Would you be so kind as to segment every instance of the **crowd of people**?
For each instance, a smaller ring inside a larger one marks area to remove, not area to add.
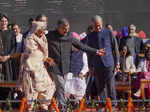
[[[43,14],[39,14],[35,19],[30,17],[28,30],[22,34],[20,26],[16,23],[12,24],[9,24],[9,20],[6,14],[1,14],[0,17],[0,78],[1,81],[17,81],[18,86],[17,90],[22,91],[28,100],[37,100],[35,99],[46,100],[40,103],[41,109],[48,110],[49,102],[45,101],[55,96],[58,106],[62,108],[66,106],[67,99],[71,96],[80,100],[84,96],[91,97],[95,95],[92,89],[95,88],[96,95],[99,100],[105,101],[107,96],[116,101],[116,97],[115,80],[122,80],[122,76],[123,72],[129,72],[132,74],[139,73],[139,75],[134,79],[133,84],[135,88],[135,92],[133,95],[140,98],[141,92],[139,88],[140,84],[140,80],[144,78],[149,80],[150,62],[150,41],[143,42],[143,38],[145,39],[146,35],[142,32],[136,34],[136,26],[132,24],[127,27],[123,27],[121,34],[114,30],[111,24],[104,25],[102,17],[98,15],[91,17],[91,23],[85,33],[79,34],[75,32],[70,32],[70,26],[69,22],[66,18],[58,19],[56,29],[52,31],[48,31],[47,27],[48,23],[48,18]],[[81,98],[77,98],[78,96],[72,93],[77,93],[75,92],[70,93],[69,97],[66,95],[66,91],[69,92],[66,88],[67,83],[76,85],[79,90],[83,89],[84,93]],[[28,110],[32,110],[35,102],[28,102]],[[86,87],[82,87],[82,83],[86,82]],[[112,106],[116,106],[116,102],[113,102]],[[150,97],[150,94],[147,94],[147,97]],[[149,89],[146,93],[150,93]],[[72,79],[75,79],[74,84]],[[146,86],[147,90],[150,87]],[[69,82],[67,81],[72,80]]]

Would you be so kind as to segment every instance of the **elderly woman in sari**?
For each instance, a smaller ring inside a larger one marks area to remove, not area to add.
[[[55,85],[47,71],[47,70],[44,64],[45,62],[45,61],[51,65],[52,66],[56,65],[55,64],[51,58],[48,58],[48,55],[47,40],[44,33],[45,27],[46,25],[43,23],[45,22],[34,22],[33,24],[32,31],[31,29],[32,34],[26,38],[25,43],[25,50],[23,54],[23,58],[21,67],[21,71],[23,78],[23,90],[25,93],[26,98],[27,96],[27,100],[37,100],[35,99],[43,100],[47,100],[51,99],[55,91]],[[42,110],[48,110],[48,108],[49,102],[43,101],[39,103]],[[28,109],[29,111],[33,109],[34,102],[28,102]]]

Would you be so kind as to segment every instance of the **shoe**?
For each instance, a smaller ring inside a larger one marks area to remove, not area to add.
[[[138,90],[135,94],[134,92],[134,96],[139,97],[141,96],[141,90]]]

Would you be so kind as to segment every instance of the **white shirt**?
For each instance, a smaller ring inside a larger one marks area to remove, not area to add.
[[[126,71],[133,73],[136,72],[136,68],[134,62],[134,57],[132,56],[127,56],[126,59]]]
[[[80,72],[81,73],[84,75],[87,75],[85,74],[89,71],[88,64],[87,54],[84,52],[83,55],[83,66]]]
[[[147,72],[148,71],[146,65],[146,59],[141,59],[139,63],[137,68],[137,72]]]
[[[88,35],[84,32],[80,34],[81,40],[85,38],[85,37]]]
[[[20,32],[16,37],[16,42],[19,43],[23,40],[22,39],[23,36]]]

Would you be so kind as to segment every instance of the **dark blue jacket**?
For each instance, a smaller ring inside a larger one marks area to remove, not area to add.
[[[107,56],[100,56],[102,57],[91,55],[89,53],[88,57],[89,55],[89,60],[91,64],[90,66],[99,67],[102,65],[106,67],[112,67],[115,65],[113,64],[119,63],[119,56],[120,58],[118,47],[117,40],[116,42],[115,36],[111,31],[105,28],[103,28],[101,32],[93,32],[88,35],[88,45],[94,48],[98,49],[105,48],[107,54],[105,55]]]
[[[81,71],[83,67],[83,51],[79,50],[75,52],[72,52],[71,57],[70,71],[70,72],[74,74],[74,76],[78,76]]]

